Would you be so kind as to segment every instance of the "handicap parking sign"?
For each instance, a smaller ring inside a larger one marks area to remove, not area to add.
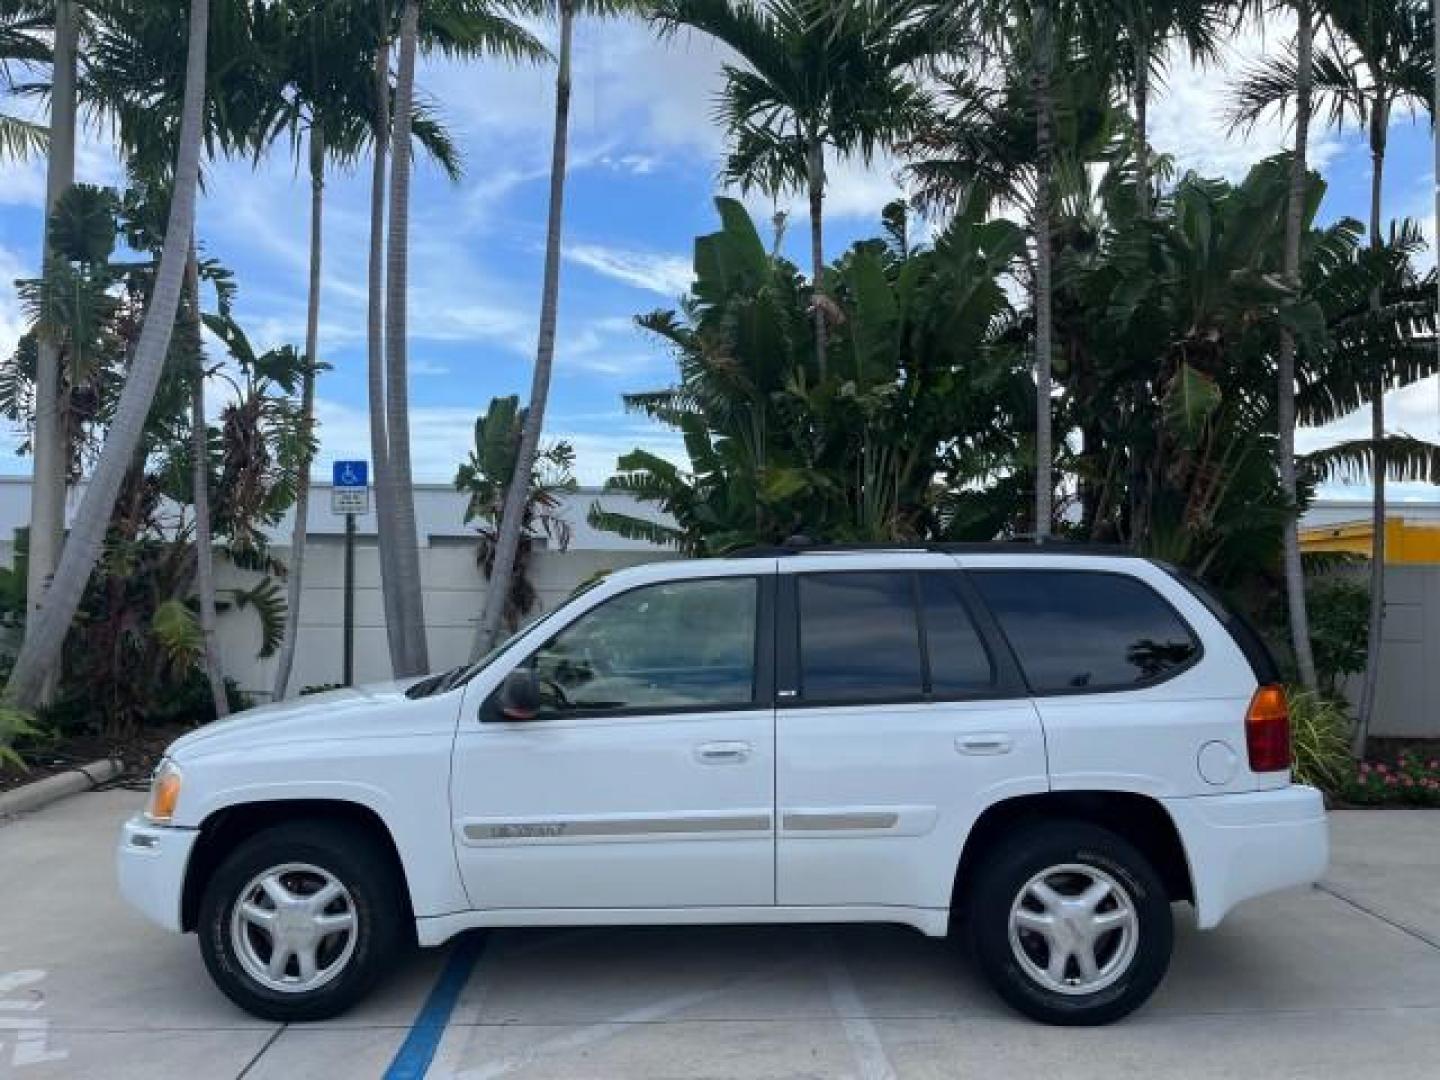
[[[368,514],[370,509],[370,494],[368,484],[368,462],[364,460],[334,461],[332,472],[331,509],[333,514],[340,515]]]
[[[333,468],[333,486],[340,488],[363,488],[368,487],[368,462],[363,460],[334,461]]]

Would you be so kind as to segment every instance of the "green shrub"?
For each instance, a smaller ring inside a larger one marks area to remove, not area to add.
[[[22,771],[26,769],[24,759],[12,744],[18,739],[33,738],[43,735],[43,730],[35,725],[35,717],[8,706],[0,706],[0,768],[11,767]]]
[[[1288,692],[1292,742],[1292,773],[1299,782],[1309,784],[1331,793],[1340,793],[1350,778],[1353,766],[1349,746],[1350,721],[1343,704],[1331,698],[1292,687]]]
[[[1322,689],[1331,696],[1337,695],[1340,682],[1348,676],[1356,674],[1365,669],[1368,646],[1369,590],[1350,579],[1335,577],[1318,581],[1306,590],[1313,657]]]

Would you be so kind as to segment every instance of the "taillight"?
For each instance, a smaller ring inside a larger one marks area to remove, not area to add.
[[[1259,687],[1253,697],[1247,712],[1245,725],[1248,756],[1251,771],[1258,773],[1276,772],[1289,769],[1291,761],[1290,727],[1287,701],[1284,688],[1275,684]]]

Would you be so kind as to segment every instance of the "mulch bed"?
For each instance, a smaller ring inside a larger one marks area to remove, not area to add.
[[[65,736],[35,745],[17,747],[27,766],[23,771],[11,765],[0,764],[0,791],[8,790],[106,758],[118,758],[124,765],[120,776],[106,783],[105,787],[142,787],[148,785],[149,776],[166,747],[176,738],[193,728],[182,724],[145,729],[131,736],[122,738],[90,734]]]

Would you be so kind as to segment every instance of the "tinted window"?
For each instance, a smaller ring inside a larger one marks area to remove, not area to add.
[[[1198,642],[1173,609],[1149,587],[1135,579],[1105,572],[1039,571],[975,571],[971,577],[1013,647],[1032,689],[1038,692],[1121,688],[1158,679],[1191,661],[1198,653]]]
[[[854,701],[917,698],[924,692],[912,573],[835,573],[800,576],[799,585],[801,693],[811,701]]]
[[[618,595],[581,616],[536,651],[529,662],[539,678],[547,714],[580,711],[740,706],[752,703],[754,690],[757,581],[751,577],[658,583]]]
[[[956,589],[952,575],[941,573],[925,573],[920,576],[923,613],[932,692],[940,697],[987,691],[994,685],[994,671],[991,659],[969,612]]]

